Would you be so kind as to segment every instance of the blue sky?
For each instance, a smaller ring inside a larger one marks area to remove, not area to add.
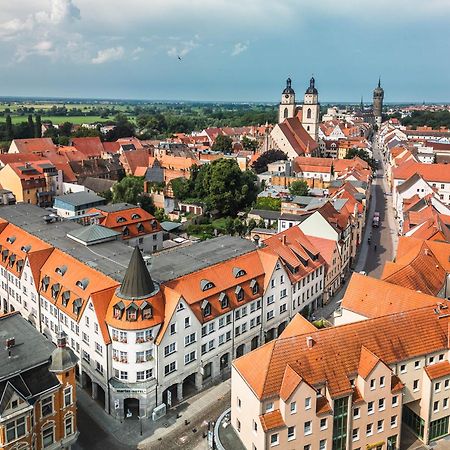
[[[278,101],[287,76],[291,76],[296,93],[302,95],[313,72],[322,102],[345,101],[358,102],[362,94],[367,102],[380,74],[385,92],[385,100],[395,102],[406,101],[429,102],[450,101],[450,60],[448,53],[450,38],[450,0],[442,0],[258,0],[17,0],[0,2],[0,96],[43,96],[216,101]]]

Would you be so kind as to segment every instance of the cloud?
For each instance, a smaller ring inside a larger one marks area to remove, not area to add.
[[[198,35],[196,35],[194,39],[188,41],[182,42],[178,45],[173,46],[169,48],[167,52],[168,56],[176,58],[177,56],[183,57],[199,46],[198,42]]]
[[[53,42],[46,40],[42,40],[31,46],[19,46],[15,54],[15,61],[20,62],[32,55],[47,56],[53,56],[56,50],[55,50]]]
[[[16,18],[0,24],[0,40],[9,40],[14,38],[18,34],[25,31],[30,31],[33,27],[33,21],[30,16],[23,20]]]
[[[236,56],[244,52],[248,49],[249,46],[249,42],[243,43],[244,42],[239,42],[234,45],[234,46],[231,53],[231,56]]]
[[[140,54],[144,51],[144,48],[140,47],[136,47],[131,53],[132,60],[138,60],[140,58]]]
[[[51,0],[50,9],[49,11],[40,11],[36,13],[35,18],[37,22],[44,23],[48,23],[56,25],[60,24],[64,22],[73,20],[81,18],[80,9],[74,4],[72,0]]]
[[[96,64],[102,64],[107,62],[119,60],[124,56],[125,52],[123,46],[113,47],[97,51],[97,56],[91,59],[91,63]]]

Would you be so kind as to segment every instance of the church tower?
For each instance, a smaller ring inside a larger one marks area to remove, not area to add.
[[[295,115],[296,106],[295,103],[295,93],[291,86],[291,80],[289,77],[286,81],[286,86],[282,93],[281,101],[279,105],[279,114],[278,123],[283,122],[287,118],[293,118]]]
[[[373,94],[373,111],[375,119],[375,122],[379,129],[380,125],[381,127],[382,117],[383,102],[384,96],[384,91],[382,87],[381,86],[381,80],[379,77],[378,86],[374,89]]]
[[[313,139],[317,142],[318,140],[319,120],[320,112],[320,105],[318,101],[318,92],[315,86],[315,80],[313,76],[310,80],[310,85],[305,93],[304,99],[304,103],[302,111],[302,124],[305,129]]]

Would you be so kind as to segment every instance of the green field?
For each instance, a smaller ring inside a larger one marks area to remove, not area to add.
[[[42,116],[41,122],[50,121],[54,124],[60,124],[66,122],[70,122],[74,124],[78,124],[99,122],[103,122],[114,119],[112,118],[102,118],[99,116]],[[14,124],[23,122],[27,122],[27,116],[11,116],[12,122]],[[0,122],[5,122],[5,117],[0,117]]]

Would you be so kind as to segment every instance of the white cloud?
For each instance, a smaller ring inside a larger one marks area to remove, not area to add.
[[[168,56],[176,58],[177,57],[183,57],[199,46],[198,42],[198,36],[195,36],[195,41],[194,39],[187,41],[181,42],[180,44],[170,47],[167,52]]]
[[[249,45],[249,42],[244,42],[246,43],[240,42],[239,42],[234,45],[234,46],[231,53],[231,56],[236,56],[244,52],[248,49]]]
[[[47,56],[54,56],[56,51],[53,42],[47,40],[42,40],[33,45],[29,46],[19,46],[15,54],[15,61],[20,62],[32,55]]]
[[[40,11],[36,13],[35,17],[37,22],[44,23],[48,23],[56,25],[75,19],[81,19],[80,9],[74,4],[72,0],[51,0],[50,9],[47,11]]]
[[[101,50],[98,51],[96,57],[92,58],[91,61],[94,64],[102,64],[107,62],[119,60],[124,56],[125,52],[122,46],[113,47]]]
[[[139,46],[132,50],[131,55],[132,59],[134,60],[138,60],[140,57],[140,55],[144,50],[145,49]]]

